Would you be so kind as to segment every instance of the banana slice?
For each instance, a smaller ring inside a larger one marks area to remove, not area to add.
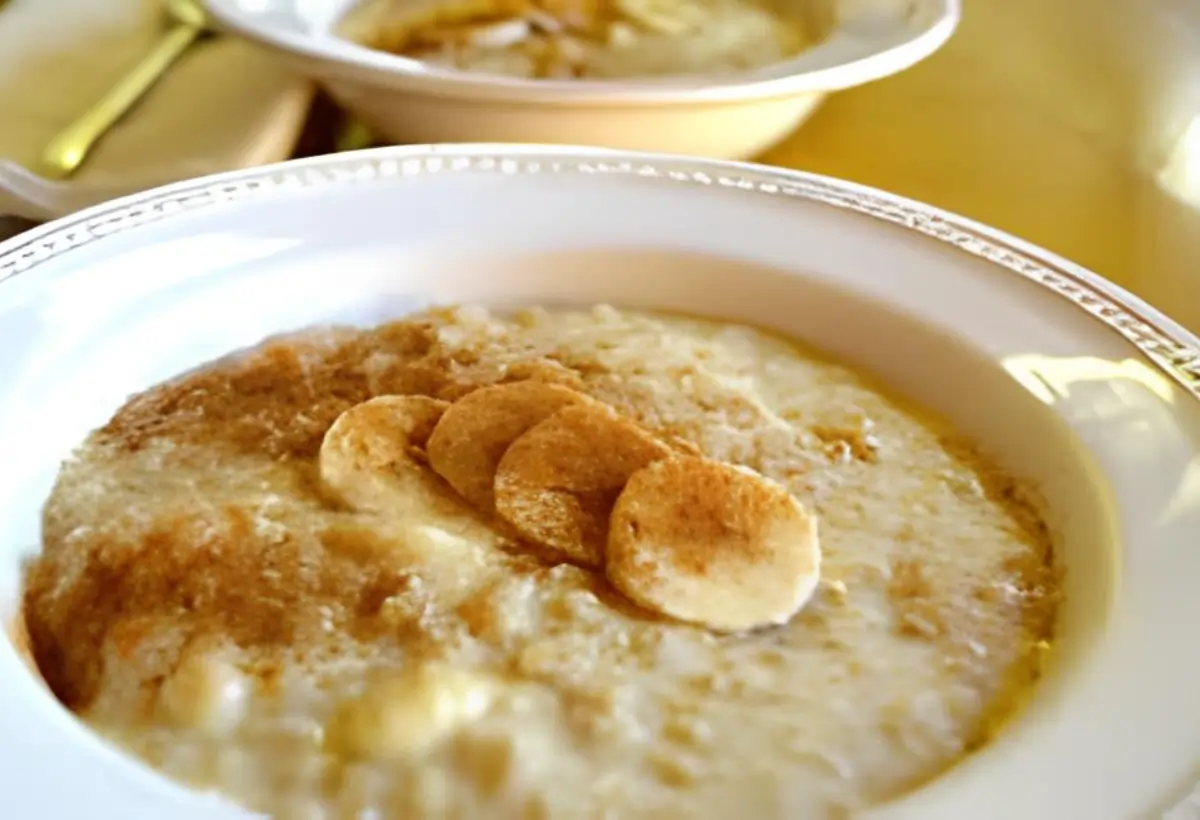
[[[382,678],[369,682],[360,696],[345,702],[335,711],[325,729],[325,745],[350,759],[384,759],[419,754],[483,716],[491,706],[497,693],[497,686],[489,679],[439,664],[418,667],[394,678]]]
[[[816,520],[783,487],[749,470],[698,457],[682,457],[653,463],[631,476],[613,509],[606,553],[606,575],[616,588],[639,605],[668,616],[721,631],[737,631],[785,623],[796,614],[813,593],[819,581],[820,552]]]
[[[683,0],[616,0],[616,9],[631,21],[652,32],[669,35],[679,35],[698,30],[711,21],[711,14],[702,4]]]
[[[673,455],[673,451],[651,434],[606,406],[589,403],[566,407],[530,429],[513,443],[499,463],[494,484],[496,511],[529,540],[561,554],[568,561],[590,567],[602,568],[609,520],[614,502],[631,475],[654,461]]]
[[[556,384],[530,380],[481,388],[470,393],[449,407],[429,438],[427,450],[431,467],[468,501],[482,511],[489,512],[494,509],[493,486],[497,468],[505,452],[514,441],[532,427],[566,406],[594,401],[583,394]]]
[[[431,476],[425,466],[424,448],[438,421],[449,406],[446,402],[422,396],[382,396],[363,402],[343,412],[326,433],[318,458],[320,476],[325,486],[350,507],[361,511],[382,512],[419,502],[425,495]]]

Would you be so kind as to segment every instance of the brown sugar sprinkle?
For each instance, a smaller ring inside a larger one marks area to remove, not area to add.
[[[377,536],[350,527],[325,536],[337,549],[325,551],[317,540],[292,535],[268,540],[256,532],[252,510],[230,505],[214,516],[184,515],[159,519],[141,532],[122,539],[97,533],[89,546],[85,564],[70,587],[59,589],[65,568],[52,552],[33,565],[27,581],[24,613],[38,665],[53,691],[70,708],[84,708],[95,694],[102,673],[104,641],[117,640],[120,652],[131,655],[143,637],[185,629],[184,641],[217,634],[240,646],[279,651],[295,643],[324,642],[331,613],[342,626],[354,627],[355,617],[373,614],[370,603],[402,591],[407,580],[394,558],[386,563],[369,560]]]
[[[212,514],[177,510],[152,520],[96,530],[69,545],[52,542],[28,571],[25,611],[35,655],[47,681],[67,706],[82,708],[94,697],[102,674],[105,641],[118,638],[126,652],[134,650],[143,636],[168,633],[186,624],[189,632],[222,635],[239,646],[276,652],[299,642],[323,639],[332,626],[349,635],[367,635],[400,611],[383,603],[404,591],[409,580],[397,568],[396,545],[387,544],[388,562],[376,560],[384,548],[369,530],[347,527],[318,533],[296,530],[258,532],[251,509],[231,504]],[[132,398],[92,439],[92,444],[136,454],[158,439],[169,442],[174,452],[220,452],[290,462],[293,478],[312,490],[307,501],[321,500],[314,483],[314,461],[326,431],[343,411],[379,395],[413,394],[452,399],[501,380],[579,383],[575,371],[520,342],[505,347],[505,356],[482,356],[494,339],[442,337],[458,317],[448,311],[431,313],[423,320],[392,323],[367,333],[337,332],[271,341],[255,351],[214,364]]]
[[[510,447],[533,427],[564,407],[589,400],[585,395],[557,384],[529,381],[497,384],[481,388],[453,404],[442,417],[428,443],[430,466],[464,498],[481,510],[490,512],[494,505],[494,485],[499,464]]]
[[[616,498],[634,472],[653,461],[671,455],[671,449],[647,432],[602,405],[583,403],[564,407],[526,432],[509,447],[495,472],[496,510],[528,539],[560,552],[566,560],[597,568],[602,567],[609,520]]]
[[[670,554],[670,561],[688,574],[706,574],[729,558],[727,550],[733,548],[743,551],[738,560],[751,563],[767,560],[770,554],[756,534],[765,522],[773,520],[772,511],[759,505],[782,503],[776,497],[764,494],[740,492],[738,476],[731,471],[699,458],[682,457],[660,464],[659,483],[669,483],[673,491],[673,503],[640,507],[635,515],[630,515],[628,524],[639,537],[679,545]],[[723,547],[717,555],[712,548],[715,543]]]
[[[825,444],[827,454],[836,461],[855,461],[873,463],[878,461],[879,440],[871,432],[873,425],[869,419],[863,419],[859,424],[829,425],[815,425],[810,430]]]
[[[911,600],[928,597],[933,589],[925,576],[921,564],[912,560],[896,560],[892,566],[892,575],[888,590],[890,596],[896,601]]]
[[[546,358],[518,362],[506,368],[504,376],[499,380],[503,383],[528,380],[556,384],[577,390],[583,388],[583,380],[579,370],[567,367],[551,355]]]
[[[579,380],[568,368],[533,351],[515,351],[513,363],[489,361],[480,365],[478,348],[441,342],[436,322],[407,322],[389,324],[371,333],[322,342],[306,338],[277,340],[247,355],[208,368],[150,390],[131,399],[97,435],[97,440],[137,452],[152,438],[170,438],[178,443],[229,444],[238,452],[263,455],[278,459],[307,459],[316,456],[326,431],[342,412],[369,399],[384,395],[422,395],[452,401],[482,386],[501,381],[531,380],[566,383]]]
[[[407,323],[393,325],[370,337],[355,337],[326,347],[310,341],[275,341],[243,358],[209,368],[133,397],[98,434],[98,439],[136,451],[154,437],[169,437],[184,442],[226,442],[240,452],[262,453],[275,458],[315,457],[327,428],[345,409],[378,395],[401,393],[435,394],[445,387],[443,379],[424,365],[437,356],[435,332],[430,326]]]
[[[887,588],[887,592],[896,616],[896,630],[898,634],[910,637],[935,638],[945,633],[945,627],[942,616],[933,597],[933,589],[920,563],[912,560],[897,560],[892,563],[892,576]]]

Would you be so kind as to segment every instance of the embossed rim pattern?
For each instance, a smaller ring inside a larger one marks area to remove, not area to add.
[[[200,209],[308,191],[435,174],[464,173],[511,175],[602,175],[634,177],[661,185],[732,188],[756,195],[804,200],[862,215],[916,233],[987,262],[1035,284],[1084,312],[1125,339],[1195,399],[1200,401],[1200,339],[1137,297],[1099,276],[1035,246],[965,218],[872,188],[817,175],[750,164],[572,147],[525,145],[464,144],[439,146],[401,146],[294,161],[178,183],[116,200],[49,223],[0,244],[0,285],[62,258],[71,252],[114,235]],[[1200,784],[1161,815],[1166,820],[1200,820]],[[0,301],[9,291],[0,286]]]
[[[467,144],[450,146],[401,146],[287,162],[175,184],[113,201],[47,224],[0,245],[0,283],[35,269],[82,246],[183,212],[301,189],[310,190],[385,179],[441,173],[550,174],[594,174],[634,176],[674,185],[731,187],[770,197],[795,197],[854,212],[911,230],[1024,277],[1088,313],[1122,336],[1199,401],[1200,397],[1200,340],[1139,299],[1102,278],[1034,246],[936,208],[867,187],[817,175],[750,164],[557,146]]]

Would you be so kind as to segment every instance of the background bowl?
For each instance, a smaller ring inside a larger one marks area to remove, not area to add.
[[[203,0],[220,27],[278,52],[386,139],[395,142],[548,142],[679,153],[721,158],[744,158],[756,155],[786,136],[810,115],[826,94],[898,73],[930,55],[944,44],[958,24],[961,0],[789,0],[820,41],[799,56],[755,72],[715,78],[691,77],[604,82],[526,80],[446,70],[360,46],[335,34],[333,29],[358,0],[333,0],[317,3],[300,0]]]
[[[1067,601],[1047,676],[998,739],[929,785],[869,814],[877,820],[1044,820],[1149,817],[1176,800],[1200,766],[1200,655],[1193,630],[1200,621],[1200,549],[1200,342],[1134,297],[1061,259],[961,218],[849,183],[753,166],[581,149],[496,145],[398,148],[320,158],[183,183],[82,212],[0,246],[0,619],[17,614],[21,562],[40,542],[39,511],[61,461],[88,430],[105,421],[130,393],[277,332],[329,322],[376,323],[434,301],[625,303],[749,321],[795,336],[865,371],[969,433],[1011,471],[1034,480],[1046,495],[1067,571]],[[22,663],[12,642],[0,640],[0,786],[7,818],[233,817],[237,811],[173,786],[105,745],[62,709]]]

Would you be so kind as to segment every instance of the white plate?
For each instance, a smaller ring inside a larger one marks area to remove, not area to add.
[[[699,76],[598,81],[527,80],[445,69],[363,47],[333,33],[338,21],[361,0],[202,0],[219,25],[282,56],[293,68],[323,85],[335,100],[369,124],[377,134],[398,143],[475,141],[567,143],[727,158],[754,157],[789,134],[812,113],[828,93],[870,82],[904,70],[935,53],[953,33],[960,18],[960,0],[785,0],[821,39],[797,57],[753,71],[719,77]]]
[[[60,460],[88,429],[106,419],[127,394],[273,332],[336,319],[375,322],[432,299],[614,301],[718,314],[774,326],[862,366],[978,437],[1012,469],[1040,482],[1053,508],[1069,579],[1060,648],[1031,702],[995,742],[927,787],[869,814],[877,820],[1130,819],[1159,815],[1186,794],[1200,767],[1200,594],[1200,341],[1129,294],[1060,259],[958,217],[854,185],[753,166],[548,147],[453,146],[403,148],[329,157],[184,183],[90,210],[0,246],[0,616],[16,612],[19,559],[38,543],[38,511]],[[8,642],[0,639],[0,786],[6,818],[73,817],[109,820],[238,816],[236,812],[174,786],[96,740],[33,680]]]

